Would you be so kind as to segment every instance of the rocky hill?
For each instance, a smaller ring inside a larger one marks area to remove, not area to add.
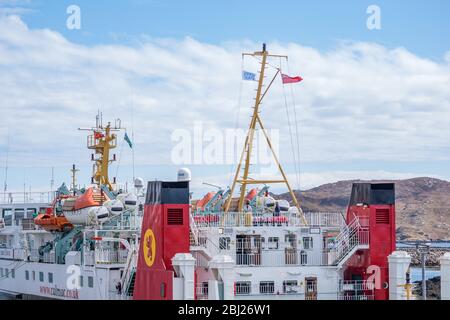
[[[355,180],[341,181],[324,185],[308,190],[300,192],[296,191],[296,195],[300,199],[302,207],[304,211],[342,211],[346,210],[351,191],[352,182],[394,182],[396,185],[396,214],[397,236],[399,240],[446,240],[450,239],[450,182],[432,178],[424,177],[402,180],[365,181]],[[277,197],[290,200],[289,193],[278,195]]]

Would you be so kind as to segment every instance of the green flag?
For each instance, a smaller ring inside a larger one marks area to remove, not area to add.
[[[124,139],[128,144],[131,149],[133,145],[130,139],[127,134],[126,132],[124,138]]]

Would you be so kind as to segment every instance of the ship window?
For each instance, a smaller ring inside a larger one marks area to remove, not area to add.
[[[36,208],[28,208],[27,210],[26,217],[29,218],[35,218],[37,216],[37,212]]]
[[[3,268],[0,268],[0,277],[3,277]]]
[[[179,208],[169,208],[167,212],[167,224],[170,225],[183,225],[183,209]]]
[[[279,247],[279,238],[277,237],[269,237],[268,240],[268,249],[278,249]]]
[[[15,269],[11,269],[11,277],[14,278],[15,278]]]
[[[297,248],[297,238],[295,234],[290,233],[285,235],[285,241],[288,247],[291,248]]]
[[[313,249],[313,238],[311,237],[303,237],[303,247],[305,250],[309,250]]]
[[[82,287],[83,287],[83,276],[79,276],[79,286]]]
[[[5,277],[8,278],[9,277],[9,273],[8,268],[5,268]]]
[[[49,271],[48,276],[48,281],[49,283],[53,283],[53,273],[50,273]]]
[[[40,282],[44,282],[44,273],[43,272],[39,272],[39,280]]]
[[[92,276],[88,276],[88,286],[89,288],[93,288],[93,284],[94,284],[93,278]]]
[[[25,213],[25,209],[21,208],[14,210],[14,216],[15,224],[18,225],[19,225],[20,221],[24,218]]]
[[[300,255],[300,264],[303,265],[307,265],[308,263],[308,259],[307,252],[303,250],[301,250]]]
[[[260,284],[260,293],[263,294],[273,294],[274,292],[274,281],[261,281]]]
[[[223,237],[219,238],[219,248],[222,250],[230,250],[230,241],[231,241],[230,237]]]
[[[34,282],[36,278],[35,275],[35,271],[32,271],[32,279]]]
[[[27,269],[25,272],[25,279],[28,280],[29,280],[29,272]]]
[[[209,283],[207,282],[202,282],[200,289],[201,290],[199,294],[199,296],[206,297],[208,297],[209,287]]]
[[[297,280],[285,280],[287,281],[283,281],[283,293],[288,294],[298,293],[297,292],[298,284]]]
[[[3,209],[2,213],[3,219],[4,217],[4,222],[5,226],[10,226],[12,225],[12,221],[13,211],[11,208],[6,208],[8,209]]]
[[[236,291],[236,295],[247,295],[251,293],[251,282],[249,281],[242,281],[240,282],[236,282],[235,287]]]

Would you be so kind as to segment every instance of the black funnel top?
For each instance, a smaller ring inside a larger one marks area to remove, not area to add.
[[[395,183],[353,183],[352,187],[352,191],[349,205],[351,206],[359,204],[374,205],[391,205],[395,204]]]
[[[178,182],[149,181],[148,184],[146,196],[146,204],[189,204],[189,182],[186,181]]]

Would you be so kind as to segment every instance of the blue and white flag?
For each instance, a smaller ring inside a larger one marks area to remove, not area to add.
[[[245,80],[256,81],[256,74],[254,73],[249,72],[245,71],[243,71],[242,74],[242,79]]]
[[[128,144],[130,148],[133,148],[133,144],[126,132],[125,131],[124,139]]]

